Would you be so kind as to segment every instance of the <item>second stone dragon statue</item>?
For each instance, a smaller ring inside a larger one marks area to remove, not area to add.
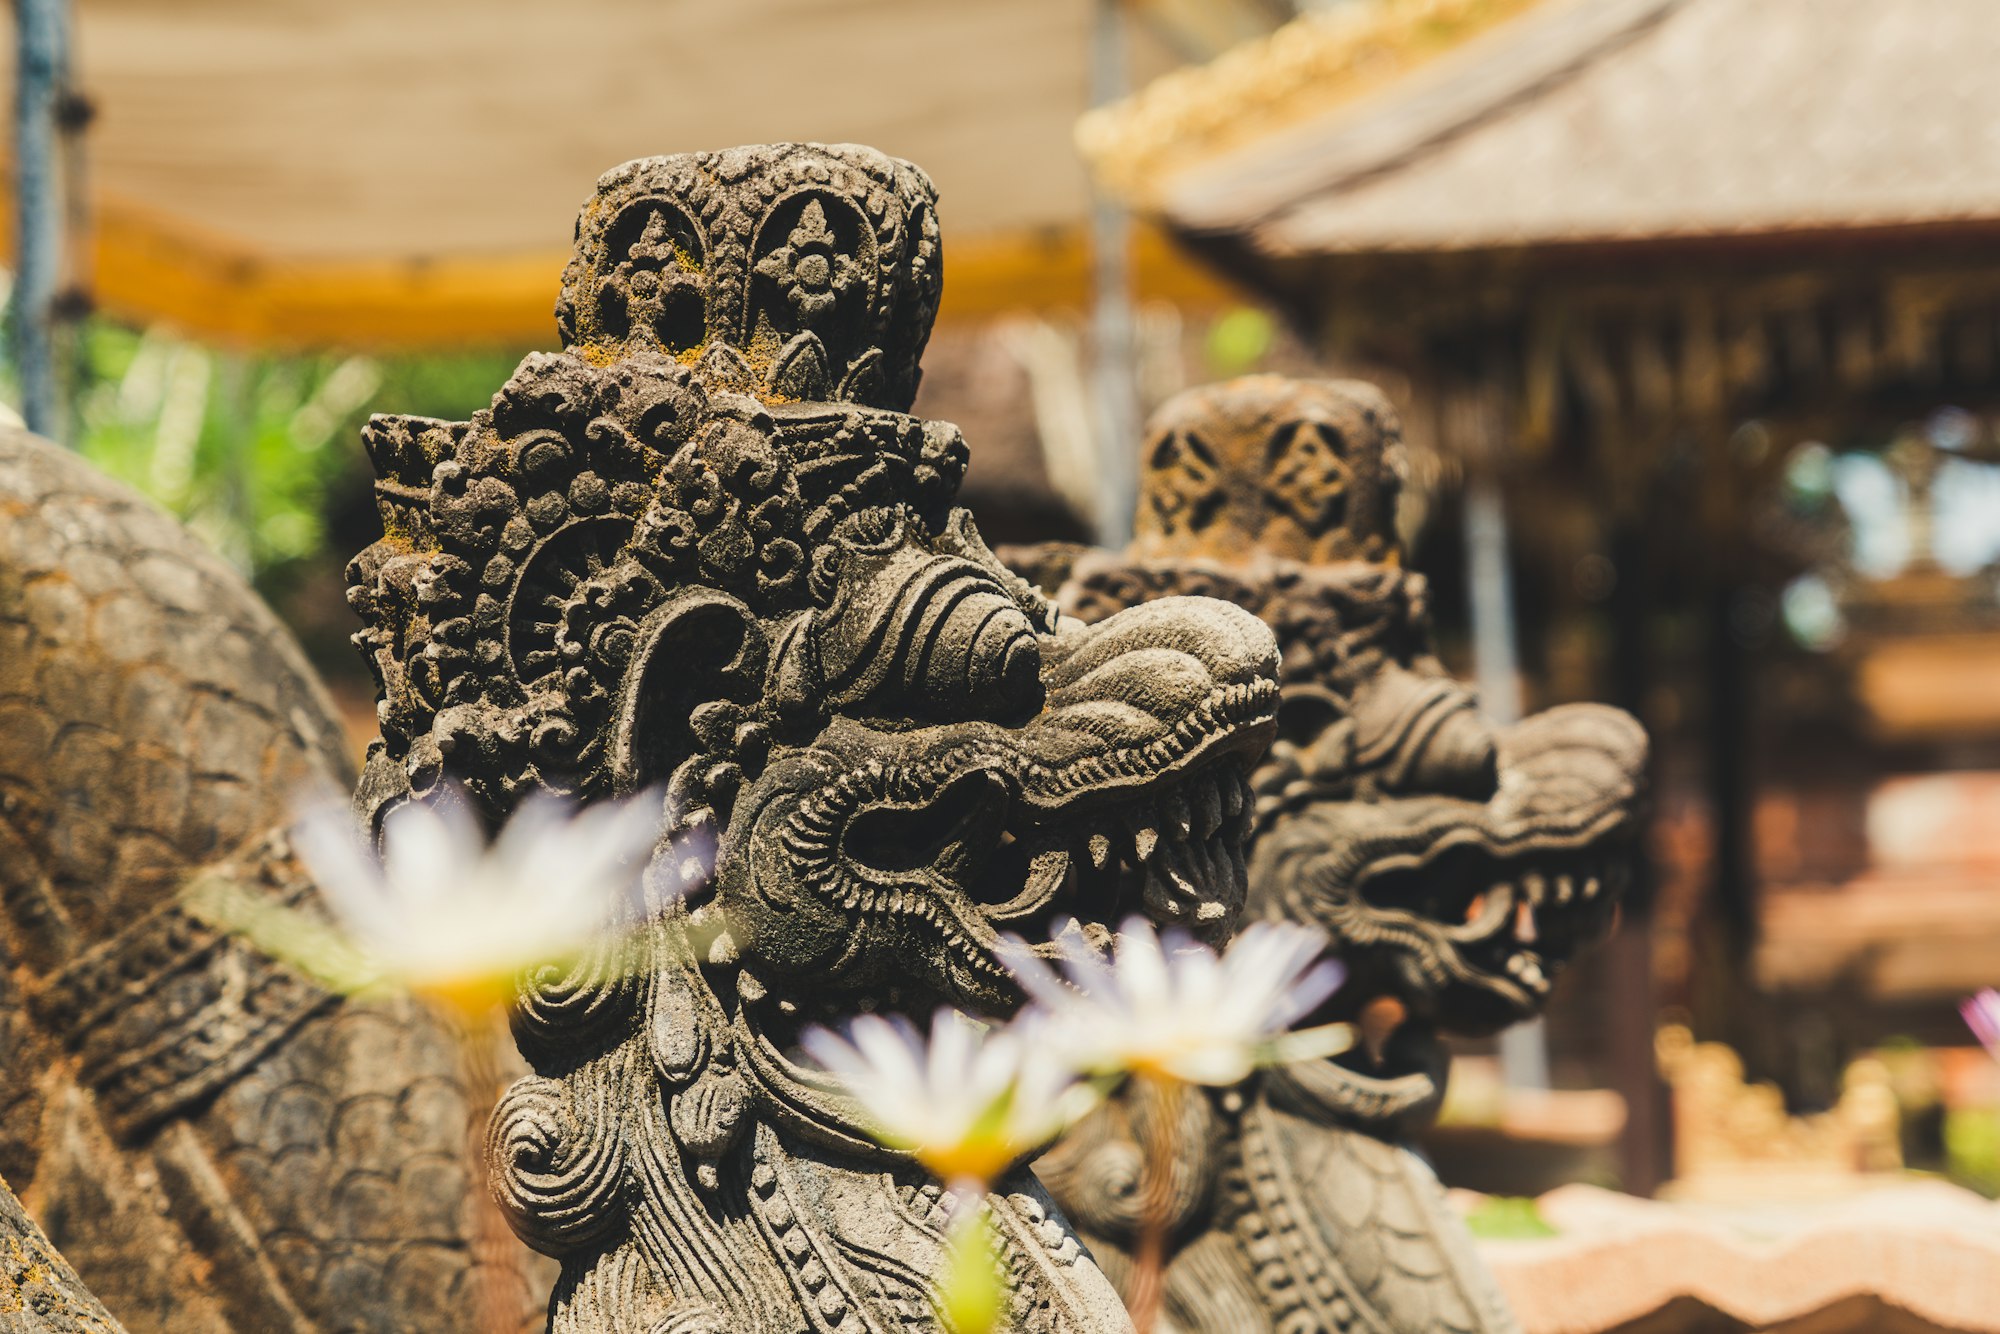
[[[1119,1284],[1127,1288],[1147,1206],[1168,1215],[1167,1319],[1186,1332],[1507,1331],[1516,1327],[1427,1166],[1397,1141],[1437,1109],[1446,1064],[1438,1033],[1485,1035],[1539,1012],[1563,963],[1608,928],[1621,890],[1646,750],[1643,732],[1626,713],[1596,705],[1563,705],[1500,729],[1480,718],[1474,693],[1447,675],[1432,654],[1425,580],[1402,566],[1395,521],[1403,465],[1399,425],[1385,397],[1368,384],[1258,376],[1187,392],[1163,406],[1146,435],[1137,536],[1126,553],[1025,549],[1009,556],[1054,588],[1063,611],[1092,623],[1163,596],[1213,596],[1254,611],[1276,631],[1283,662],[1277,739],[1254,773],[1248,913],[1323,926],[1351,971],[1324,1018],[1359,1021],[1365,1043],[1344,1058],[1269,1071],[1213,1096],[1123,1099],[1081,1126],[1037,1170]]]

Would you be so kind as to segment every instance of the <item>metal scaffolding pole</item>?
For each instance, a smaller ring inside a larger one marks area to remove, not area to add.
[[[1137,399],[1131,265],[1131,222],[1125,209],[1099,187],[1095,196],[1092,221],[1094,331],[1093,382],[1095,405],[1097,483],[1095,526],[1098,543],[1117,550],[1130,541],[1138,490],[1139,405]],[[1091,100],[1094,106],[1114,102],[1125,94],[1128,77],[1123,0],[1096,0],[1091,59]]]
[[[15,138],[17,238],[12,330],[24,421],[30,430],[57,440],[62,436],[55,349],[55,330],[60,277],[63,210],[58,168],[60,114],[67,80],[68,0],[14,0],[17,25],[17,93]]]

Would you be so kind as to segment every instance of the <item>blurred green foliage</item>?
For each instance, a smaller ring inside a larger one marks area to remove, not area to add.
[[[1258,307],[1240,306],[1228,311],[1215,320],[1208,330],[1205,349],[1212,374],[1220,379],[1247,373],[1256,367],[1271,350],[1277,340],[1277,325],[1270,313]]]
[[[1947,1175],[1956,1182],[1990,1197],[2000,1196],[2000,1110],[1989,1106],[1953,1107],[1946,1112],[1943,1131]]]
[[[1543,1218],[1534,1199],[1525,1197],[1487,1196],[1465,1218],[1468,1229],[1475,1238],[1499,1240],[1524,1240],[1556,1236],[1559,1232]]]
[[[327,352],[280,355],[217,350],[158,329],[141,331],[94,318],[76,329],[70,363],[69,438],[80,454],[173,512],[268,592],[301,567],[343,562],[348,552],[329,549],[331,517],[366,497],[369,471],[358,437],[368,414],[379,410],[461,418],[484,406],[518,359],[515,351],[379,357]]]

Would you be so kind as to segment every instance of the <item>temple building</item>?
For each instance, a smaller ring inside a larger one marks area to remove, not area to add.
[[[1643,1188],[1665,1169],[1641,1040],[1665,1006],[1683,1007],[1801,1105],[1830,1105],[1847,1058],[1895,1035],[1962,1046],[1950,1000],[1992,975],[2000,950],[2000,848],[1982,834],[2000,779],[1995,551],[1934,542],[1931,478],[1950,471],[1954,503],[1985,492],[2000,396],[2000,144],[1988,90],[2000,33],[1984,0],[1941,0],[1911,14],[1870,0],[1395,0],[1329,7],[1084,118],[1078,140],[1099,178],[1169,234],[1286,313],[1329,366],[1379,380],[1464,504],[1489,487],[1503,498],[1529,702],[1599,696],[1635,709],[1658,739],[1651,909],[1631,914],[1624,951],[1580,989],[1590,1010],[1624,1016],[1596,1036],[1631,1104],[1626,1184]],[[1882,522],[1902,526],[1901,559],[1860,559]],[[1892,498],[1871,518],[1834,475]]]

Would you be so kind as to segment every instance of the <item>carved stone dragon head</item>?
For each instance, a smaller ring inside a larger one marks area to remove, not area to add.
[[[607,173],[583,211],[557,311],[566,350],[527,358],[486,410],[464,423],[378,416],[367,430],[385,533],[350,568],[363,648],[380,679],[382,741],[370,757],[358,804],[375,820],[396,801],[446,799],[450,777],[490,821],[538,786],[587,798],[659,787],[667,794],[663,851],[649,871],[651,968],[630,977],[594,964],[525,980],[515,1033],[535,1072],[502,1102],[492,1138],[503,1204],[527,1241],[565,1260],[558,1325],[648,1329],[640,1310],[701,1328],[836,1328],[840,1311],[908,1301],[926,1313],[939,1206],[914,1172],[871,1146],[835,1087],[788,1056],[800,1026],[872,1008],[1008,1013],[1019,997],[994,953],[1002,931],[1040,940],[1060,915],[1099,929],[1136,909],[1218,939],[1231,930],[1244,896],[1249,766],[1269,740],[1277,706],[1273,636],[1246,610],[1194,599],[1163,599],[1087,626],[1067,621],[996,561],[954,499],[967,459],[957,428],[908,415],[941,282],[934,190],[913,166],[855,146],[785,145],[641,160]],[[1022,1245],[1060,1255],[1064,1229],[1046,1220]],[[879,1199],[884,1163],[900,1193]]]
[[[1186,393],[1165,405],[1148,434],[1138,537],[1127,557],[1084,556],[1058,597],[1065,609],[1091,622],[1154,597],[1195,593],[1224,599],[1260,615],[1278,634],[1284,684],[1277,739],[1257,772],[1251,891],[1254,912],[1320,923],[1333,933],[1352,970],[1344,1006],[1393,994],[1418,1018],[1462,1034],[1485,1034],[1539,1012],[1561,967],[1609,927],[1625,874],[1624,848],[1646,749],[1642,730],[1621,710],[1568,704],[1498,728],[1479,714],[1476,693],[1447,675],[1432,654],[1425,579],[1403,568],[1394,522],[1403,465],[1399,425],[1384,396],[1368,384],[1256,376]]]

